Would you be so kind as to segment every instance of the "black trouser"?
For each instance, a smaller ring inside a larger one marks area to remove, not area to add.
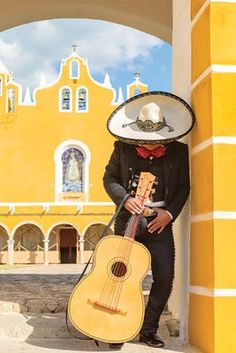
[[[152,234],[148,232],[146,227],[147,223],[151,221],[154,217],[149,217],[144,219],[136,235],[135,239],[143,244],[149,251],[151,255],[151,266],[153,281],[145,313],[143,325],[140,332],[141,334],[156,333],[159,324],[159,320],[167,302],[171,292],[174,275],[174,259],[175,255],[174,244],[172,229],[172,224],[168,225],[161,234],[153,233]],[[115,234],[123,235],[127,224],[127,216],[122,217],[122,212],[116,220],[115,229]]]

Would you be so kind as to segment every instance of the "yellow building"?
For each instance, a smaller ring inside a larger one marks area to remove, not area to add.
[[[112,149],[113,139],[106,129],[106,122],[110,114],[123,100],[121,88],[117,97],[107,74],[103,84],[96,82],[92,77],[86,60],[74,52],[62,62],[59,77],[52,85],[37,88],[34,92],[34,97],[32,101],[28,89],[23,100],[21,86],[15,83],[11,75],[2,64],[0,67],[0,162],[2,166],[0,176],[0,263],[40,263],[83,262],[87,259],[97,242],[101,233],[113,214],[114,208],[103,188],[102,181],[104,170]],[[135,72],[135,81],[127,87],[127,98],[135,94],[147,91],[148,87],[140,81],[140,74]]]

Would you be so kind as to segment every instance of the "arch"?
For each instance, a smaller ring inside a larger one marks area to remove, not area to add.
[[[72,60],[70,63],[70,78],[73,79],[79,79],[80,69],[80,62],[79,64],[78,60]]]
[[[11,233],[12,235],[12,239],[14,239],[14,235],[18,228],[20,228],[22,226],[28,224],[26,225],[30,224],[28,225],[33,225],[39,228],[44,235],[45,233],[45,232],[41,225],[38,223],[34,221],[30,221],[32,220],[28,221],[23,221],[17,224],[13,229]]]
[[[11,234],[9,229],[8,226],[1,222],[0,223],[0,227],[3,228],[3,229],[7,234],[9,237],[10,239],[10,234]]]
[[[83,174],[82,178],[83,190],[85,200],[86,202],[88,198],[89,188],[89,166],[91,158],[91,154],[89,148],[82,141],[76,140],[67,140],[63,142],[57,147],[57,148],[54,154],[55,170],[55,197],[56,201],[60,201],[60,196],[62,192],[63,174],[63,167],[62,156],[65,151],[70,148],[78,148],[82,153],[84,157]]]
[[[25,263],[40,264],[44,263],[44,233],[41,228],[37,225],[30,222],[22,222],[22,224],[17,226],[13,235],[14,243],[14,263]]]
[[[46,8],[44,0],[38,0],[37,3],[27,0],[22,1],[16,0],[11,0],[5,5],[0,14],[0,30],[2,31],[15,26],[45,19],[66,18],[87,18],[104,20],[128,26],[156,36],[168,42],[172,41],[172,0],[150,0],[148,6],[144,2],[138,3],[133,0],[120,2],[112,0],[100,0],[99,2],[94,0],[87,2],[80,0],[70,0],[70,7],[62,0],[48,0]]]
[[[7,232],[6,228],[1,226],[1,223],[0,225],[0,263],[7,263],[8,257],[8,246],[9,234]]]
[[[82,113],[84,112],[88,112],[88,108],[89,100],[88,91],[87,87],[83,86],[81,86],[76,89],[76,112]]]
[[[59,97],[58,101],[59,107],[59,112],[67,113],[68,112],[72,112],[72,91],[70,87],[68,86],[64,86],[59,89]]]
[[[47,237],[49,241],[49,248],[48,246],[49,254],[48,252],[49,258],[49,262],[66,263],[77,263],[78,261],[79,236],[79,233],[76,227],[70,223],[64,222],[58,222],[55,226],[55,224],[49,229],[47,233]]]
[[[94,223],[89,225],[85,230],[83,234],[84,246],[84,250],[94,250],[97,244],[101,238],[101,236],[103,232],[107,225],[107,224],[100,222],[98,223]],[[114,234],[114,232],[110,229],[109,228],[103,236],[109,235],[110,234]]]

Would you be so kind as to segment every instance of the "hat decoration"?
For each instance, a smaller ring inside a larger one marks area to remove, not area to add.
[[[145,144],[166,143],[180,138],[187,134],[193,127],[195,120],[194,114],[190,106],[181,98],[175,95],[166,92],[154,91],[152,92],[147,92],[133,97],[129,99],[116,108],[109,118],[107,123],[107,127],[110,133],[117,138],[125,142],[135,144]]]

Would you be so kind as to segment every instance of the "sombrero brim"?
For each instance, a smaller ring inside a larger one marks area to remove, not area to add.
[[[193,127],[195,120],[194,114],[190,106],[181,98],[170,93],[158,91],[154,91],[152,92],[147,92],[133,97],[129,99],[116,108],[110,116],[107,123],[108,131],[115,137],[125,142],[132,144],[143,144],[148,143],[152,144],[157,143],[166,143],[180,138],[190,132]],[[130,123],[135,122],[137,119],[142,106],[151,102],[157,103],[164,115],[165,121],[169,126],[173,127],[173,131],[169,131],[168,127],[166,126],[157,131],[142,131],[135,123],[130,125]]]

